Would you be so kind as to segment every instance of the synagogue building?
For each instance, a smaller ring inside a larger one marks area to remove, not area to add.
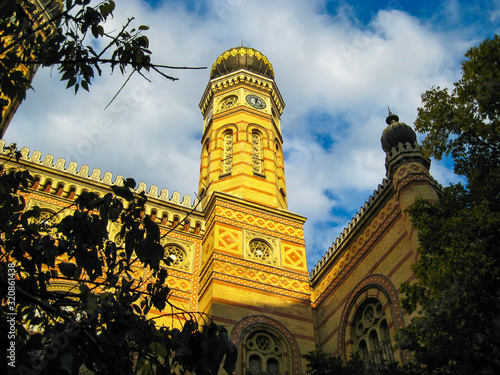
[[[398,349],[395,344],[396,334],[411,321],[401,306],[400,284],[413,280],[412,265],[417,258],[418,238],[406,211],[418,198],[436,200],[440,187],[429,173],[430,161],[421,153],[414,131],[392,114],[386,118],[387,126],[382,135],[382,148],[385,153],[386,176],[380,176],[381,182],[337,239],[331,238],[332,244],[317,265],[307,265],[303,225],[307,218],[288,210],[282,131],[280,119],[286,105],[274,80],[274,70],[267,57],[253,48],[237,47],[222,53],[212,66],[208,83],[199,104],[203,117],[198,195],[200,200],[141,183],[135,191],[145,192],[148,198],[146,213],[161,227],[166,253],[172,260],[167,281],[172,291],[170,301],[188,311],[209,314],[217,324],[225,326],[239,351],[237,375],[297,375],[305,373],[306,363],[302,356],[315,348],[348,359],[351,352],[358,351],[365,360],[374,362],[391,361],[407,362],[412,360],[409,352]],[[61,207],[69,206],[83,190],[103,195],[111,191],[110,186],[123,184],[123,177],[83,166],[24,148],[19,162],[8,160],[1,140],[2,159],[8,165],[26,167],[37,179],[25,197],[28,207],[39,206],[43,217],[58,221],[68,210],[60,212]],[[120,243],[118,228],[108,229],[113,239]],[[53,286],[62,290],[69,286],[62,284]]]

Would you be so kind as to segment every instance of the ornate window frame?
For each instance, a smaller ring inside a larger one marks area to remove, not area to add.
[[[239,364],[235,372],[238,375],[247,375],[246,346],[247,339],[261,332],[264,334],[272,335],[280,343],[283,350],[282,363],[283,369],[280,368],[280,374],[301,375],[301,353],[293,335],[283,325],[271,318],[260,315],[245,317],[236,324],[231,332],[231,340],[238,348],[239,358],[238,360]]]
[[[355,315],[359,307],[369,299],[376,299],[380,301],[384,308],[386,321],[388,326],[391,342],[395,344],[395,336],[400,329],[404,328],[403,314],[397,290],[391,280],[383,275],[375,274],[367,277],[357,284],[345,304],[340,321],[338,337],[338,351],[344,361],[348,361],[349,353],[355,351],[352,332]],[[393,347],[393,356],[404,363],[411,362],[412,359],[410,351],[397,350]],[[399,352],[399,357],[395,354]]]
[[[235,108],[238,105],[239,99],[237,95],[233,93],[233,94],[228,95],[221,99],[219,102],[218,106],[219,112],[222,112],[231,109]]]
[[[49,215],[50,221],[50,226],[52,226],[52,229],[47,231],[48,234],[55,235],[56,233],[54,226],[55,224],[60,222],[63,218],[69,214],[66,209],[61,211],[61,207],[56,205],[32,199],[28,202],[27,209],[31,209],[35,207],[39,208],[41,212],[39,219],[34,220],[34,222],[40,222],[49,218],[45,218],[43,217]]]
[[[390,336],[385,311],[381,301],[377,298],[369,298],[360,305],[355,313],[351,329],[351,340],[355,348],[359,353],[364,361],[374,363],[394,362],[393,347]]]
[[[262,144],[263,138],[261,132],[257,131],[258,130],[253,130],[251,134],[252,150],[252,163],[253,173],[258,175],[263,176],[263,159]]]
[[[165,258],[169,256],[169,248],[175,249],[176,260],[175,258],[169,267],[190,272],[192,271],[193,259],[194,250],[195,244],[190,242],[171,237],[165,237],[161,242],[165,250]],[[183,259],[178,259],[177,257],[184,252]]]

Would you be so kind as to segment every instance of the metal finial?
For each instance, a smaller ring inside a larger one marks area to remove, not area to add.
[[[386,119],[386,123],[389,125],[394,122],[398,122],[399,121],[399,117],[391,112],[391,111],[388,105],[388,110],[389,114],[387,118]]]

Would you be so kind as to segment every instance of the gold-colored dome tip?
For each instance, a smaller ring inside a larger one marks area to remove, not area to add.
[[[210,74],[210,80],[218,77],[241,69],[245,69],[265,76],[274,80],[274,73],[272,65],[266,56],[260,52],[252,48],[242,46],[229,49],[217,58],[212,67]]]

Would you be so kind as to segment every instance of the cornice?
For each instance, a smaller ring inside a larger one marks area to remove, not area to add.
[[[267,215],[278,217],[282,219],[296,222],[300,226],[304,224],[307,219],[305,217],[289,211],[263,206],[259,204],[247,201],[241,198],[225,193],[216,191],[211,196],[204,208],[205,217],[208,217],[215,207],[218,200],[239,206]]]
[[[277,86],[275,82],[272,80],[254,73],[241,69],[241,70],[222,76],[212,80],[208,83],[201,100],[199,106],[204,117],[215,92],[240,84],[250,85],[260,90],[268,91],[276,107],[281,115],[284,109],[285,104]]]

